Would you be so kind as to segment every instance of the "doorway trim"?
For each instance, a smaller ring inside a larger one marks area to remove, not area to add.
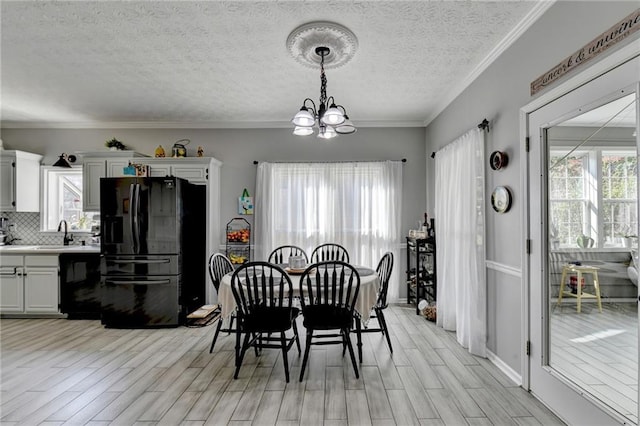
[[[528,144],[527,138],[530,133],[529,124],[529,115],[541,108],[583,86],[621,65],[640,56],[640,39],[636,38],[633,42],[627,44],[554,88],[544,93],[520,109],[520,139],[522,150],[525,154],[520,158],[521,174],[521,186],[527,195],[523,200],[522,221],[523,225],[521,238],[526,247],[522,252],[522,281],[523,287],[521,304],[522,308],[522,344],[523,352],[521,368],[522,374],[522,387],[530,391],[531,367],[531,361],[527,350],[531,337],[531,302],[530,293],[532,289],[531,280],[530,257],[531,251],[529,238],[530,218],[529,211],[531,207],[529,200],[530,189]],[[535,144],[538,141],[530,141]]]
[[[544,93],[520,109],[520,133],[519,137],[523,153],[527,153],[527,138],[529,133],[528,118],[529,114],[602,75],[614,68],[640,55],[640,38],[617,50],[556,87]],[[529,390],[529,358],[526,353],[527,343],[530,338],[529,309],[529,299],[528,294],[530,290],[529,273],[529,255],[526,249],[528,237],[526,227],[523,227],[522,241],[526,244],[521,258],[523,287],[521,304],[522,308],[522,346],[524,354],[521,367],[522,375],[522,385],[525,389]],[[528,155],[522,155],[520,159],[521,181],[521,187],[528,195]],[[521,219],[523,224],[530,223],[528,214],[530,206],[527,197],[523,197],[523,206]]]

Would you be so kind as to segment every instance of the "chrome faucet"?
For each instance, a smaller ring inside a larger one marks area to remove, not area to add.
[[[68,234],[68,226],[67,222],[64,219],[60,221],[57,232],[61,232],[62,230],[62,226],[64,223],[64,231],[63,244],[67,247],[72,240],[73,242],[73,236],[72,234]]]

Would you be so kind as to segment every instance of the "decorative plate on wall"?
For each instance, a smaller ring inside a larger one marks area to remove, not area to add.
[[[497,186],[494,190],[491,196],[491,203],[494,210],[499,213],[505,213],[510,209],[512,201],[512,197],[510,191],[507,187],[501,186]]]
[[[507,166],[508,162],[508,155],[504,152],[498,151],[494,151],[490,156],[489,163],[490,161],[490,167],[494,170],[498,170]]]

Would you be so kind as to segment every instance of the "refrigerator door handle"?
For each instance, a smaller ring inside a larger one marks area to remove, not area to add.
[[[134,247],[135,253],[139,253],[140,249],[140,223],[139,219],[140,209],[140,184],[135,184],[134,193],[135,201],[133,222],[134,220],[134,235],[133,233],[134,241]]]
[[[136,217],[135,213],[136,209],[135,203],[136,205],[135,190],[135,184],[131,183],[129,190],[129,220],[130,230],[132,238],[133,248],[134,253],[138,252],[137,248],[136,233]]]
[[[118,285],[158,285],[169,284],[172,282],[168,279],[156,280],[120,280],[106,279],[105,282],[108,283]]]
[[[147,260],[112,260],[109,262],[116,264],[153,264],[170,263],[170,259],[166,258],[167,259]]]

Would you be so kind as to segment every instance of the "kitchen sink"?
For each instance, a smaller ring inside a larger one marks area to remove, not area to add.
[[[40,246],[36,246],[32,248],[35,250],[58,250],[68,248],[72,248],[73,246],[66,245],[68,246],[62,245],[44,245]]]

